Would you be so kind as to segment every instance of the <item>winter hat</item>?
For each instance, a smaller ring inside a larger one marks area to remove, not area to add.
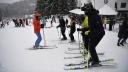
[[[35,11],[35,15],[33,16],[41,16],[41,13],[39,11]]]

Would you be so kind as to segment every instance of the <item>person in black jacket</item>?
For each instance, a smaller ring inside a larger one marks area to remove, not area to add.
[[[124,42],[125,42],[128,36],[128,23],[127,19],[128,21],[127,14],[123,15],[125,16],[123,21],[122,26],[121,24],[119,28],[118,39],[119,37],[117,44],[117,46],[121,46],[120,45],[124,46]]]
[[[105,34],[104,27],[103,29],[103,24],[100,16],[99,15],[99,11],[93,8],[92,4],[90,2],[89,4],[84,6],[83,8],[82,6],[82,11],[85,11],[85,15],[89,16],[88,17],[88,21],[89,29],[88,27],[87,32],[89,30],[90,31],[88,35],[89,37],[88,48],[88,52],[90,52],[90,57],[91,55],[90,61],[91,65],[99,65],[99,60],[95,47],[96,49],[96,47],[99,43]]]
[[[59,20],[59,26],[58,24],[57,28],[60,27],[61,31],[61,33],[63,37],[61,40],[67,40],[67,38],[65,34],[66,26],[65,19],[64,21],[63,17],[60,17]]]

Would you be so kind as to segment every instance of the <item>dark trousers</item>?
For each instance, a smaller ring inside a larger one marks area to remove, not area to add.
[[[82,35],[82,38],[84,43],[84,47],[86,50],[87,51],[88,51],[88,47],[89,39],[88,35]]]
[[[112,28],[113,24],[109,24],[109,31],[112,31]]]
[[[61,33],[63,37],[63,39],[67,39],[67,36],[66,38],[65,32],[66,28],[64,27],[62,28],[61,29]]]
[[[74,42],[74,36],[73,35],[76,30],[75,29],[71,29],[70,32],[69,36],[72,42],[73,40]]]
[[[89,44],[88,48],[91,55],[91,58],[93,62],[99,62],[99,60],[95,47],[96,49],[96,47],[103,37],[105,33],[103,32],[101,33],[100,33],[96,36],[92,36],[88,39],[90,39],[89,42],[88,46]]]

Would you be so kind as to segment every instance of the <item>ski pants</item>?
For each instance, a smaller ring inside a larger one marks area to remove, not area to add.
[[[69,36],[72,42],[74,40],[74,36],[73,35],[76,30],[75,29],[71,29],[70,32]]]
[[[89,40],[88,48],[91,56],[92,61],[95,62],[99,62],[99,59],[96,51],[96,47],[101,40],[105,34],[106,33],[103,32],[99,33],[96,37],[94,36],[90,37]]]
[[[87,51],[88,51],[88,47],[89,39],[88,35],[83,35],[82,38],[84,43],[84,47],[86,50]]]
[[[65,34],[65,32],[66,28],[64,27],[61,28],[61,33],[64,39],[67,38]]]

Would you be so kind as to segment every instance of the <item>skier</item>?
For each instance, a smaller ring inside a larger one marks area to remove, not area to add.
[[[16,28],[18,25],[16,24],[16,20],[14,19],[11,20],[14,22]]]
[[[104,23],[104,29],[106,29],[106,25],[107,25],[109,20],[108,19],[107,17],[104,17],[103,21]]]
[[[5,26],[3,19],[1,22],[1,28],[4,28]]]
[[[71,16],[70,17],[71,20],[70,25],[66,26],[69,28],[70,26],[70,32],[69,36],[71,40],[71,42],[75,42],[75,40],[73,34],[75,33],[76,29],[76,24],[75,17]]]
[[[59,20],[59,26],[58,24],[57,28],[60,27],[61,31],[61,33],[63,37],[61,40],[67,40],[67,38],[65,34],[66,26],[65,19],[64,21],[63,17],[60,17]]]
[[[19,19],[20,27],[23,26],[21,27],[25,27],[24,22],[23,24],[23,19]]]
[[[25,22],[27,26],[29,25],[28,20],[26,17]]]
[[[40,21],[39,16],[40,16],[42,15],[38,12],[35,12],[34,18],[33,21],[34,31],[37,37],[37,39],[33,48],[36,49],[41,47],[39,45],[42,39],[40,31]]]
[[[56,20],[54,14],[51,21],[51,27],[53,27],[53,22],[57,23],[56,22]]]
[[[119,40],[118,38],[117,46],[121,46],[120,45],[124,46],[124,42],[125,42],[128,36],[128,23],[127,18],[128,20],[127,15],[128,14],[124,14],[124,18],[125,17],[122,24],[119,28],[119,33],[118,34]]]
[[[114,18],[110,17],[109,27],[109,31],[112,31],[112,28],[114,24],[113,25],[114,21],[113,23],[113,19]]]
[[[104,27],[103,29],[103,24],[101,20],[101,17],[99,15],[99,11],[93,8],[92,4],[90,3],[86,5],[83,6],[85,7],[82,7],[82,11],[83,11],[86,13],[84,14],[88,16],[88,27],[90,27],[86,29],[85,34],[87,33],[89,37],[88,48],[89,53],[90,51],[90,55],[91,57],[89,63],[91,63],[91,66],[95,66],[99,65],[99,60],[95,47],[96,49],[96,47],[101,40],[105,34]]]

